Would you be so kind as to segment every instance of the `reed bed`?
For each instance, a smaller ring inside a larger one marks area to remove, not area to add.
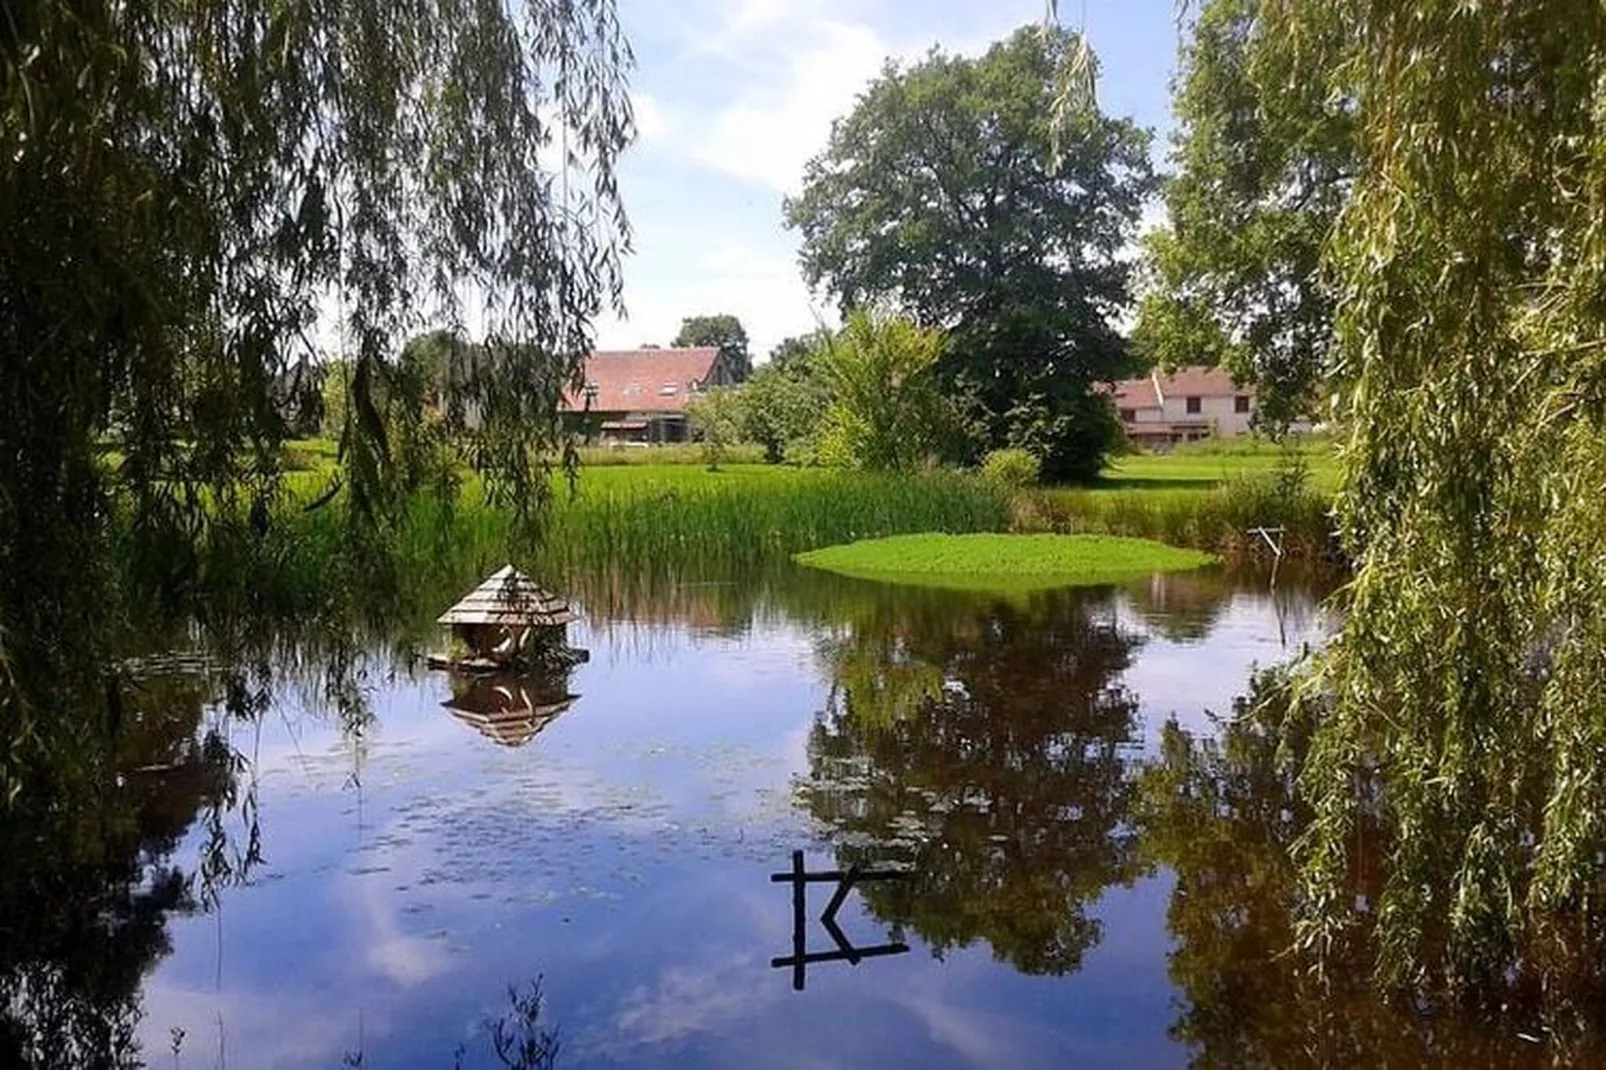
[[[1008,496],[973,477],[941,472],[910,476],[885,476],[818,470],[755,468],[706,473],[698,480],[651,478],[606,481],[582,476],[578,496],[555,505],[540,558],[543,568],[566,573],[607,564],[750,565],[830,544],[899,533],[1001,531],[1009,524]]]
[[[1016,530],[1133,536],[1235,557],[1258,553],[1262,547],[1250,529],[1283,527],[1283,551],[1293,557],[1336,560],[1339,552],[1334,540],[1329,498],[1325,493],[1269,474],[1243,474],[1212,487],[1190,488],[1044,490],[1027,493],[1016,499],[1014,522]]]
[[[583,469],[574,492],[557,474],[550,506],[534,539],[518,537],[510,512],[488,505],[479,482],[469,479],[449,498],[422,493],[391,521],[372,529],[350,523],[342,497],[308,510],[326,483],[314,473],[293,473],[276,521],[262,529],[245,516],[214,514],[197,551],[181,539],[166,547],[128,530],[120,534],[124,576],[141,578],[128,593],[135,604],[157,590],[167,605],[150,609],[230,616],[298,616],[323,613],[333,592],[362,593],[361,602],[382,608],[434,604],[438,591],[468,585],[508,560],[555,583],[571,584],[583,576],[650,571],[666,576],[719,575],[785,560],[797,552],[841,542],[901,533],[1003,531],[1009,526],[1008,494],[972,476],[944,472],[899,476],[739,465],[712,472],[688,465]],[[176,586],[149,571],[152,562],[172,562]],[[192,569],[177,555],[195,552]]]

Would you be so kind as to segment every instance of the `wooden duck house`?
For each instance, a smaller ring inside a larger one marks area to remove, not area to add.
[[[454,649],[448,656],[431,656],[432,666],[473,672],[504,671],[511,669],[565,668],[588,659],[587,652],[567,646],[567,626],[578,618],[566,601],[538,586],[535,582],[509,565],[496,572],[439,617],[437,622],[450,628]]]

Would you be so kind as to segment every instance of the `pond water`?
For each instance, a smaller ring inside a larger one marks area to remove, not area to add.
[[[272,687],[244,697],[254,716],[225,716],[216,686],[174,678],[146,692],[194,710],[228,773],[224,786],[159,762],[129,773],[153,812],[125,909],[148,916],[141,937],[105,949],[139,988],[133,1033],[153,1066],[335,1066],[1059,1067],[1322,1062],[1284,1018],[1306,1014],[1300,993],[1275,990],[1277,923],[1264,921],[1258,884],[1195,915],[1202,893],[1268,867],[1217,849],[1256,834],[1213,837],[1180,821],[1143,773],[1160,760],[1167,721],[1209,738],[1253,673],[1321,642],[1332,626],[1311,583],[1201,571],[1110,587],[996,597],[893,587],[790,569],[759,581],[683,583],[650,594],[593,596],[570,639],[592,654],[566,681],[541,687],[497,679],[471,688],[410,658],[371,651],[355,668],[361,714],[324,691],[316,659],[284,654]],[[800,935],[789,873],[798,852],[805,870],[890,872],[844,890],[828,928],[837,879],[805,884]],[[1266,810],[1275,825],[1284,803],[1268,796],[1236,811]],[[191,891],[156,894],[174,866]],[[811,962],[789,965],[799,938]]]

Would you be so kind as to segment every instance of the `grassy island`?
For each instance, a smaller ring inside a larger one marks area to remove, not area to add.
[[[1011,590],[1117,582],[1154,572],[1196,568],[1216,560],[1211,555],[1141,539],[1088,535],[936,534],[895,535],[800,553],[794,559],[804,565],[858,577],[913,584],[974,589]]]

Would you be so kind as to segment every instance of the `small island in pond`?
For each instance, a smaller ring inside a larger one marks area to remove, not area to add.
[[[930,534],[892,536],[829,547],[795,555],[797,563],[851,576],[901,583],[985,590],[1012,590],[1109,583],[1157,572],[1197,568],[1215,562],[1213,555],[1142,539],[1088,535]]]

